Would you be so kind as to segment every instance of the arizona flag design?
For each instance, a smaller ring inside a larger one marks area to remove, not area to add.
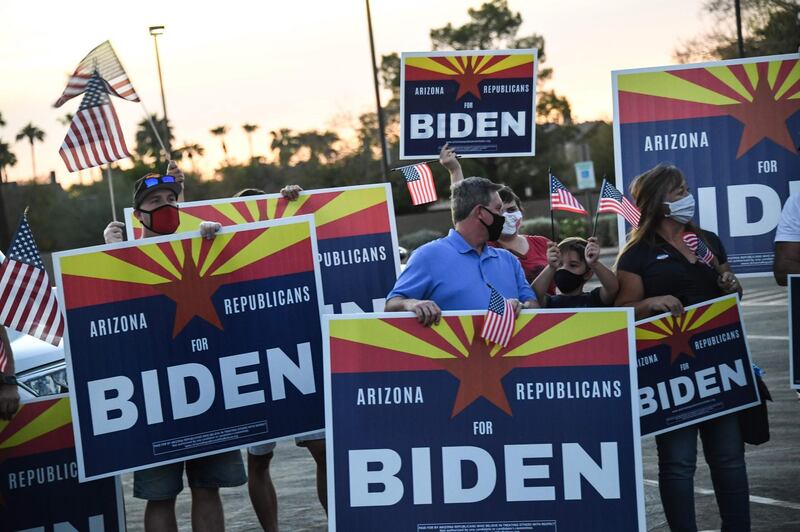
[[[0,420],[0,487],[0,520],[3,530],[51,529],[57,523],[69,523],[76,529],[108,530],[125,530],[121,488],[117,478],[79,484],[70,413],[69,399],[64,394],[23,403],[11,421]]]
[[[755,405],[758,401],[758,393],[754,382],[748,344],[741,321],[737,296],[734,294],[687,307],[681,316],[662,315],[636,323],[636,342],[642,435],[656,435]]]
[[[695,220],[702,228],[719,234],[727,253],[729,262],[736,273],[771,274],[773,258],[772,244],[781,208],[790,193],[790,182],[800,174],[800,55],[788,55],[614,72],[615,108],[614,126],[618,187],[625,191],[636,176],[663,161],[676,165],[684,174],[691,189],[697,191],[698,213]],[[624,240],[624,228],[620,228],[620,239]]]
[[[383,310],[386,295],[390,292],[400,271],[400,264],[390,184],[377,184],[306,191],[302,192],[296,201],[288,201],[279,194],[183,203],[180,207],[180,224],[177,232],[196,231],[202,221],[214,221],[227,226],[310,214],[314,216],[326,306],[324,311],[339,313]],[[141,237],[141,225],[133,215],[132,209],[126,209],[125,213],[128,240]]]
[[[326,316],[326,419],[328,433],[330,502],[329,530],[469,530],[477,523],[517,530],[586,530],[602,515],[610,530],[644,530],[638,434],[632,382],[632,315],[628,309],[575,311],[523,311],[516,321],[514,334],[506,347],[488,344],[479,336],[485,316],[470,312],[445,312],[439,324],[425,329],[410,315]],[[577,491],[572,466],[590,457],[604,471]],[[537,486],[551,486],[529,490],[525,466],[536,455],[535,463],[549,466],[549,474],[537,480]]]
[[[537,63],[537,50],[405,52],[401,58],[401,112],[400,159],[424,159],[438,157],[439,151],[446,141],[463,157],[531,156],[535,154],[535,102]]]
[[[56,254],[54,261],[66,314],[68,344],[67,356],[82,479],[98,477],[297,434],[302,434],[323,428],[320,310],[321,296],[311,216],[223,228],[211,242],[195,235],[178,235]],[[112,411],[122,412],[122,418],[112,416]]]

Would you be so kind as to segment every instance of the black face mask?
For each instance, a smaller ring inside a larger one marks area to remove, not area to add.
[[[487,228],[488,234],[488,241],[497,241],[501,235],[503,227],[505,223],[505,217],[501,215],[496,214],[484,206],[483,208],[492,215],[493,219],[492,223],[488,225],[481,220],[480,220],[483,225]]]
[[[565,269],[560,269],[556,271],[554,280],[559,291],[563,294],[569,293],[577,289],[584,283],[584,279],[582,275],[578,275]]]

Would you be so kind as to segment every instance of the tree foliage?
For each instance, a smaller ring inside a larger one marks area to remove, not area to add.
[[[743,30],[743,44],[745,57],[750,57],[794,53],[800,49],[800,0],[741,0],[741,10]],[[675,59],[683,63],[707,60],[739,58],[739,52],[735,20],[734,2],[727,0],[707,0],[703,8],[716,19],[715,30],[690,40],[679,47],[675,52]]]

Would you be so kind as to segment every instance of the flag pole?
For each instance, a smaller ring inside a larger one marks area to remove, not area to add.
[[[552,180],[551,169],[549,166],[548,171],[548,194],[550,210],[551,230],[551,241],[555,243],[556,241],[555,233],[554,216],[552,205],[552,191],[553,187]]]
[[[417,164],[429,164],[434,163],[439,161],[439,159],[432,159],[410,164],[398,166],[390,169],[390,172],[398,171],[399,170],[406,167],[413,166]],[[462,158],[461,157],[460,155],[456,155],[457,160],[458,159]]]
[[[146,118],[149,123],[158,142],[163,151],[166,156],[168,163],[171,159],[171,153],[167,149],[153,121],[152,117],[145,106],[143,101],[140,100],[140,103],[143,110]],[[165,121],[165,127],[166,125],[166,119]]]
[[[106,167],[106,172],[109,190],[110,199],[112,214],[112,220],[117,221],[115,206],[115,200],[113,184],[111,168],[110,162]]]
[[[595,238],[599,214],[600,202],[602,196],[602,192],[604,188],[606,181],[606,174],[603,174],[603,180],[601,186],[595,213],[593,229],[591,236]]]

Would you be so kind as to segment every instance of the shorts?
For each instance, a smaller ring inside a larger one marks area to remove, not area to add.
[[[240,486],[246,483],[247,479],[240,450],[235,450],[182,462],[172,463],[134,472],[134,497],[147,500],[166,500],[174,498],[183,490],[183,471],[185,466],[188,483],[191,488],[215,488]]]
[[[309,441],[325,440],[325,431],[323,430],[297,437],[296,436],[295,441],[296,446],[306,447]],[[252,455],[262,456],[273,452],[276,446],[276,442],[269,442],[267,443],[255,445],[248,448],[248,453]]]

